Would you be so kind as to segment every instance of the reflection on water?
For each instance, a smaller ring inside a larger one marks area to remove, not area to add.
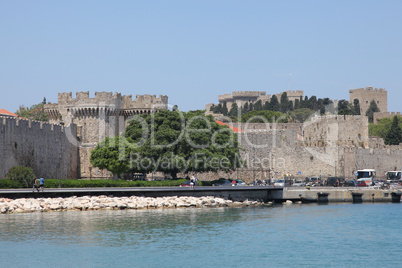
[[[195,232],[199,229],[214,231],[216,227],[223,228],[232,222],[241,218],[239,209],[235,210],[226,210],[222,208],[216,209],[184,209],[164,210],[160,209],[156,210],[126,210],[92,211],[79,212],[75,211],[47,213],[13,214],[5,215],[1,215],[0,220],[0,226],[2,230],[0,234],[0,240],[5,241],[27,241],[41,239],[47,240],[52,243],[75,244],[79,241],[83,243],[93,243],[97,245],[111,246],[134,245],[146,241],[151,241],[165,235],[174,237],[179,233],[188,233]],[[215,228],[210,228],[212,223]],[[114,236],[119,233],[118,237]]]
[[[309,266],[380,266],[390,267],[402,263],[402,248],[399,244],[402,238],[401,219],[401,204],[341,204],[321,206],[313,204],[284,206],[244,208],[129,210],[39,213],[0,215],[0,255],[3,267],[72,267],[153,267],[157,266],[166,267],[258,267]]]

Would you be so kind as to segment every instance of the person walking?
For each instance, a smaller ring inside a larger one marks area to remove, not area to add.
[[[32,190],[34,193],[35,188],[39,193],[38,182],[38,181],[35,177],[33,184],[33,188]]]
[[[45,184],[44,179],[42,176],[39,181],[40,184],[39,187],[42,191],[43,193],[44,189],[44,182]]]
[[[192,175],[190,182],[190,190],[194,190],[195,181],[195,177],[193,176]]]

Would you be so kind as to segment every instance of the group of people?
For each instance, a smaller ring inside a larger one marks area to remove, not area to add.
[[[39,192],[41,189],[43,193],[44,187],[44,178],[41,177],[38,181],[38,179],[35,179],[33,185],[33,192],[35,189]],[[38,182],[39,180],[39,185],[38,186]]]

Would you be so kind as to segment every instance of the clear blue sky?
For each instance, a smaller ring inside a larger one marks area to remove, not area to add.
[[[231,0],[173,1],[0,1],[0,107],[14,112],[22,105],[29,106],[41,102],[45,96],[49,102],[57,102],[57,92],[89,91],[92,97],[95,91],[120,92],[125,95],[148,94],[167,94],[171,104],[177,104],[181,110],[204,109],[206,103],[217,102],[217,95],[234,91],[263,90],[271,94],[290,89],[303,90],[306,96],[328,97],[335,99],[349,99],[348,89],[370,86],[387,88],[389,111],[401,111],[402,89],[402,1],[239,1]]]

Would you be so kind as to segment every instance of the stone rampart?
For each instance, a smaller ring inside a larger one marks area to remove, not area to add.
[[[301,123],[231,123],[233,124],[228,124],[236,128],[240,129],[245,132],[266,132],[278,130],[293,130],[298,132],[302,132],[302,130],[303,124]]]
[[[73,124],[66,126],[44,123],[42,122],[19,119],[0,117],[0,157],[3,161],[0,161],[0,178],[3,178],[6,172],[13,166],[21,165],[31,167],[37,177],[52,178],[78,178],[78,173],[80,164],[78,159],[77,134],[77,127]]]
[[[392,119],[395,115],[398,116],[402,117],[402,116],[401,112],[375,112],[373,115],[373,122],[375,122],[375,123],[379,120],[385,118],[390,118]]]
[[[368,120],[366,116],[352,115],[330,115],[328,116],[319,116],[313,117],[308,121],[303,124],[303,137],[307,146],[331,146],[335,145],[340,146],[347,146],[368,147]]]
[[[258,97],[266,95],[266,92],[264,91],[235,91],[231,93],[234,98],[253,97]]]

